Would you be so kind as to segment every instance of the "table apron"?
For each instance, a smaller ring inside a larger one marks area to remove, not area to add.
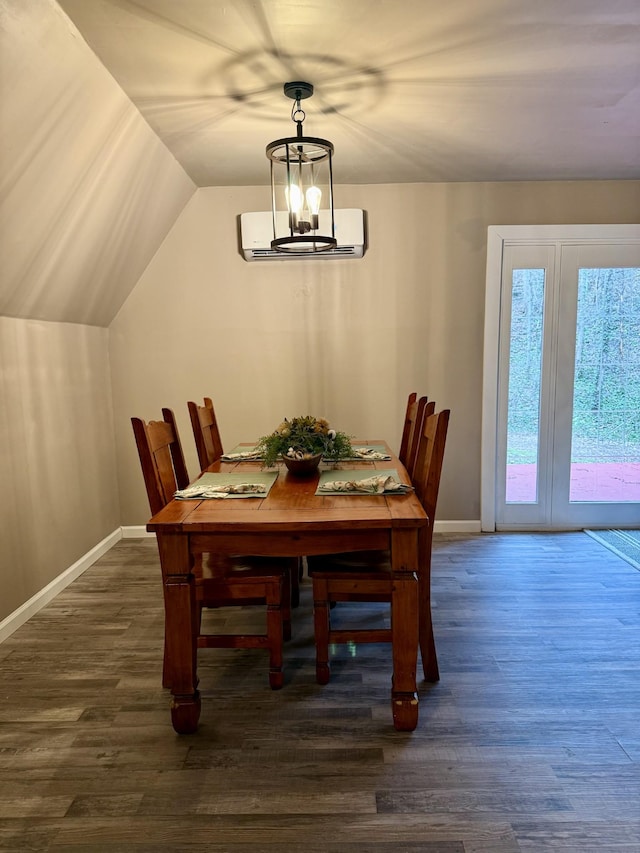
[[[391,529],[370,530],[327,531],[232,534],[234,533],[193,533],[189,535],[189,548],[192,554],[211,552],[224,554],[289,557],[298,557],[350,551],[373,550],[384,550],[390,548],[391,536]]]

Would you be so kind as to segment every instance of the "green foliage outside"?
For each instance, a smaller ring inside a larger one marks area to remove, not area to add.
[[[618,461],[640,461],[640,269],[581,269],[578,283],[578,310],[576,338],[572,461],[599,462],[614,458]],[[539,413],[543,316],[544,269],[521,269],[513,272],[511,342],[510,349],[507,464],[536,462]]]

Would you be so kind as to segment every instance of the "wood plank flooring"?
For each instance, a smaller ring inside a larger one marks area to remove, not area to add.
[[[442,680],[435,687],[422,684],[420,724],[413,734],[393,731],[389,704],[390,652],[386,646],[336,647],[329,686],[315,684],[310,584],[305,583],[285,657],[286,685],[279,693],[269,690],[265,655],[257,651],[204,650],[200,653],[201,725],[197,735],[179,737],[170,726],[167,693],[161,687],[162,597],[155,539],[124,540],[0,646],[0,851],[137,851],[353,853],[506,853],[541,851],[596,853],[640,852],[640,572],[583,533],[434,537],[434,617]],[[386,621],[383,605],[339,605],[334,616]],[[246,610],[213,618],[251,623],[255,616]]]

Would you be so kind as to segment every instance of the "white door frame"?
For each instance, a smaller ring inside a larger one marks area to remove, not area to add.
[[[598,242],[614,243],[640,239],[640,225],[504,225],[488,226],[485,308],[482,425],[481,476],[481,530],[493,533],[496,528],[496,470],[497,452],[499,340],[503,255],[505,243],[539,244],[570,241],[579,244]]]

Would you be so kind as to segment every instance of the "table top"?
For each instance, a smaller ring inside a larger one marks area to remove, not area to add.
[[[303,478],[292,475],[284,466],[279,465],[277,478],[267,496],[240,500],[173,500],[148,522],[147,531],[159,533],[177,533],[272,532],[310,532],[366,529],[417,528],[427,525],[426,515],[415,493],[375,495],[368,494],[316,495],[318,474]],[[350,460],[337,464],[321,463],[321,471],[331,467],[339,480],[341,470],[363,470],[363,476],[372,476],[376,470],[396,469],[400,480],[411,483],[408,474],[396,456],[389,450],[391,459],[377,462]],[[262,470],[259,462],[218,462],[206,469],[212,471]],[[387,445],[383,440],[355,441],[354,445]]]

